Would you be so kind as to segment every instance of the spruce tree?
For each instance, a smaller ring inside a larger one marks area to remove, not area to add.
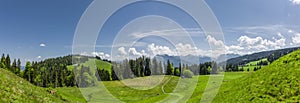
[[[8,53],[5,60],[6,63],[5,64],[7,69],[10,69],[11,65],[10,55],[9,57]]]
[[[6,63],[6,59],[4,54],[3,53],[1,59],[0,64],[0,68],[6,68],[6,65],[5,67]]]
[[[17,66],[16,59],[14,59],[14,60],[11,67],[11,71],[16,74],[17,70]]]
[[[167,75],[173,75],[173,69],[172,65],[168,59],[167,64],[166,76]]]
[[[19,58],[17,61],[17,64],[16,73],[19,77],[20,76],[21,68],[21,62]]]

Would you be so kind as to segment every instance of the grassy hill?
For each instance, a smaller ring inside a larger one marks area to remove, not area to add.
[[[22,102],[27,103],[31,102],[42,103],[40,102],[47,103],[53,103],[76,102],[85,102],[85,100],[79,99],[76,100],[76,98],[80,98],[81,97],[68,98],[63,97],[63,95],[58,93],[58,91],[53,89],[48,88],[44,88],[38,87],[33,85],[27,81],[4,69],[0,68],[0,101],[1,103],[16,102],[20,103]],[[52,92],[54,93],[49,93]]]
[[[267,61],[272,62],[274,61],[272,60],[276,60],[282,56],[283,56],[299,49],[300,49],[300,47],[295,47],[293,48],[288,48],[275,50],[267,51],[260,52],[247,55],[240,56],[235,58],[228,59],[226,62],[228,64],[235,64],[239,65],[246,64],[250,62],[260,60],[266,58],[271,59]],[[271,60],[273,61],[270,61]]]
[[[299,102],[300,100],[300,62],[300,51],[298,50],[282,57],[275,61],[271,64],[254,73],[245,77],[237,80],[228,82],[224,82],[218,94],[214,100],[215,103],[221,102],[225,102],[229,103],[233,101],[238,102],[259,102],[257,103],[266,102]]]
[[[104,69],[110,72],[111,72],[111,68],[112,64],[108,62],[100,60],[93,58],[88,58],[88,61],[85,62],[80,64],[80,67],[82,65],[88,67],[93,67],[93,65],[97,65],[95,66],[100,69]],[[75,67],[72,65],[67,66],[68,69],[72,69]],[[96,70],[94,67],[92,70]]]
[[[47,90],[33,85],[12,73],[6,70],[2,69],[0,69],[0,101],[5,103],[10,102],[64,102],[63,100],[59,98],[54,95],[51,95]]]

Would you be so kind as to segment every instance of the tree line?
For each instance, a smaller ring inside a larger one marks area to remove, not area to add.
[[[4,56],[4,53],[1,58],[1,62],[0,67],[8,70],[25,79],[31,83],[38,86],[43,87],[58,87],[75,86],[84,87],[97,85],[97,81],[108,81],[128,79],[132,78],[148,76],[155,75],[170,75],[186,77],[190,77],[195,74],[196,75],[205,75],[213,73],[217,73],[217,69],[212,69],[217,67],[217,62],[209,62],[201,64],[196,64],[192,65],[184,64],[179,63],[179,67],[174,67],[173,63],[169,62],[171,60],[163,61],[153,58],[142,56],[135,59],[126,59],[120,62],[105,60],[105,61],[113,64],[110,68],[97,68],[95,70],[88,66],[84,66],[78,63],[83,63],[91,59],[95,59],[103,60],[98,57],[93,57],[77,55],[70,55],[62,57],[52,58],[46,59],[42,61],[38,61],[26,62],[24,70],[21,70],[21,63],[20,59],[14,59],[12,64],[9,55]]]
[[[3,68],[8,70],[14,73],[19,76],[21,75],[21,63],[20,59],[14,59],[12,63],[11,64],[11,60],[9,55],[8,53],[5,57],[5,53],[4,55],[3,53],[0,61],[0,68]]]

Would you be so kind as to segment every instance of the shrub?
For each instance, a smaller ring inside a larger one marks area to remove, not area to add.
[[[194,76],[193,72],[192,72],[189,70],[184,70],[183,74],[184,76],[184,77],[188,78],[192,78]]]

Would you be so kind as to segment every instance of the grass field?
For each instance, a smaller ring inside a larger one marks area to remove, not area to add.
[[[153,76],[149,77],[144,77],[132,79],[128,79],[123,81],[105,81],[101,82],[97,87],[84,88],[80,88],[81,92],[83,93],[85,98],[90,102],[98,102],[113,103],[122,102],[120,101],[131,103],[135,103],[139,102],[148,103],[159,102],[163,103],[186,102],[194,103],[195,102],[199,102],[209,80],[209,76],[195,76],[192,78],[187,78],[183,79],[178,77],[172,76]],[[79,99],[81,94],[76,88],[58,88],[57,91],[63,93],[67,99],[67,97],[74,98],[79,100],[76,101],[82,101],[83,98]],[[229,72],[224,74],[224,82],[228,82],[242,77],[249,74],[248,72]],[[153,80],[161,80],[161,82],[153,82]],[[152,77],[152,81],[148,79]],[[139,84],[136,82],[142,82],[143,82]]]
[[[264,103],[265,102],[285,102],[283,103],[290,102],[300,102],[300,88],[299,90],[300,84],[300,50],[297,51],[282,57],[275,61],[271,64],[255,72],[240,79],[235,80],[227,83],[224,83],[218,95],[216,96],[215,101],[217,103],[221,102],[230,103],[233,101],[238,102]]]

